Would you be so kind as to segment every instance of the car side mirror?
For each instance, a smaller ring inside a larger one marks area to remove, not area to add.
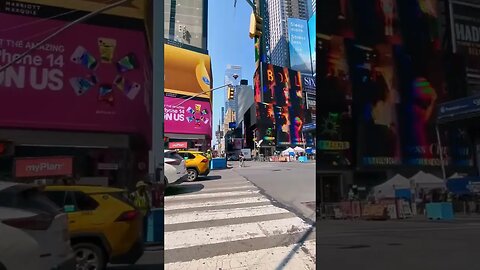
[[[75,212],[76,210],[74,205],[65,205],[64,208],[64,212],[67,213]]]

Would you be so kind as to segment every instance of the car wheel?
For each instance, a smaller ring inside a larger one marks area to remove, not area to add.
[[[106,259],[105,253],[103,252],[102,248],[92,243],[79,243],[72,246],[75,254],[76,260],[76,270],[104,270],[107,264]]]
[[[189,168],[188,170],[187,168],[188,177],[187,175],[187,180],[190,181],[194,181],[198,178],[198,174],[197,170],[193,168]]]

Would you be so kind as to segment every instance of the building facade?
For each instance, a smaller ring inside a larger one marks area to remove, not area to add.
[[[233,65],[229,64],[226,68],[225,74],[224,85],[231,84],[235,87],[235,92],[234,99],[230,100],[228,100],[228,87],[225,87],[225,97],[226,107],[227,111],[230,107],[233,111],[236,111],[236,95],[237,86],[240,85],[240,81],[242,77],[242,67],[238,65]],[[234,76],[238,76],[236,80]]]
[[[446,179],[455,172],[470,173],[474,170],[474,148],[469,142],[469,134],[462,126],[446,127],[436,131],[439,104],[467,95],[465,59],[473,59],[452,50],[450,37],[456,35],[444,35],[453,27],[448,20],[450,13],[447,1],[436,1],[426,7],[423,1],[392,1],[393,9],[378,9],[375,1],[349,1],[342,5],[321,0],[318,4],[319,19],[317,26],[318,45],[317,50],[317,132],[317,182],[321,192],[320,202],[338,201],[345,197],[347,191],[353,184],[368,189],[398,174],[408,178],[422,170]],[[469,17],[464,14],[459,19]]]
[[[209,91],[212,87],[212,81],[211,60],[207,50],[207,14],[208,0],[195,1],[187,0],[165,0],[165,110],[164,124],[166,148],[170,142],[183,142],[175,145],[187,145],[187,149],[205,150],[210,148],[212,137],[212,102],[213,94]]]

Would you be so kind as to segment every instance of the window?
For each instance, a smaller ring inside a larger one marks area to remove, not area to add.
[[[63,208],[65,205],[67,193],[64,191],[49,191],[45,192],[45,194],[49,199],[55,203],[58,207]]]
[[[59,213],[57,208],[60,208],[47,198],[42,192],[35,188],[31,188],[26,186],[19,185],[0,191],[0,206],[8,207],[25,210],[37,212],[41,212],[55,215]]]
[[[188,159],[195,159],[195,155],[194,155],[190,153],[188,153]]]
[[[94,210],[99,206],[98,202],[86,194],[82,192],[75,192],[73,193],[75,198],[76,206],[79,211],[89,211]]]

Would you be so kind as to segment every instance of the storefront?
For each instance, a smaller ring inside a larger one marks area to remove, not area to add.
[[[147,164],[151,130],[150,100],[151,94],[151,67],[141,10],[133,7],[120,7],[117,13],[102,14],[87,23],[75,24],[60,35],[56,36],[10,67],[3,73],[0,82],[0,141],[7,141],[12,146],[11,153],[1,156],[0,173],[3,177],[16,178],[21,170],[14,169],[18,161],[28,157],[41,162],[56,157],[69,157],[72,161],[71,172],[64,176],[80,179],[95,179],[108,185],[124,187],[130,186],[140,177],[148,173]],[[56,29],[64,26],[66,22],[75,19],[71,15],[51,19],[51,15],[70,11],[70,6],[57,5],[52,1],[51,5],[18,5],[8,0],[6,5],[1,6],[0,17],[3,27],[17,30],[2,32],[2,39],[9,41],[0,43],[0,66],[4,65],[45,37],[37,35],[46,29]],[[121,13],[131,8],[138,12],[129,12],[131,17],[123,17]],[[88,9],[80,9],[79,15],[86,14]],[[31,7],[35,7],[35,12],[24,12]],[[24,37],[32,37],[27,43]]]

